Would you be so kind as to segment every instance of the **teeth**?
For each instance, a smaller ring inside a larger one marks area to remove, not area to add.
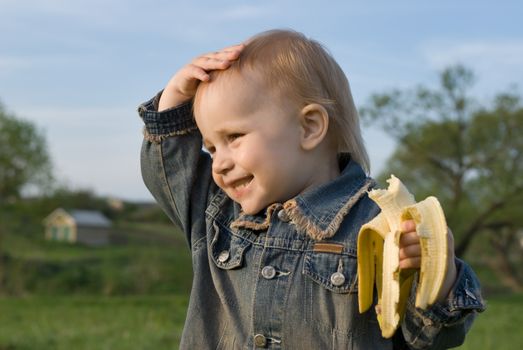
[[[239,189],[243,188],[247,186],[247,183],[243,183],[234,187],[238,189]]]
[[[249,177],[238,180],[234,183],[233,183],[232,187],[236,189],[240,189],[244,188],[251,182],[252,178],[253,177]]]

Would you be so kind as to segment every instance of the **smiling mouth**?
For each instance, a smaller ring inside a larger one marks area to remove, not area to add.
[[[241,190],[245,188],[249,185],[253,178],[253,176],[250,176],[243,178],[233,182],[230,186],[235,190]]]

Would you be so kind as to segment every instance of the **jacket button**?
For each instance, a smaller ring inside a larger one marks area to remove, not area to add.
[[[338,287],[344,284],[345,280],[345,276],[342,273],[338,272],[334,272],[330,277],[331,282],[334,286],[338,286]]]
[[[275,277],[276,273],[276,271],[274,267],[272,266],[265,266],[262,270],[261,272],[262,276],[266,279],[271,279]]]
[[[218,261],[221,263],[224,263],[229,259],[230,255],[229,251],[227,250],[221,251],[218,257]]]
[[[284,209],[281,209],[278,213],[277,215],[279,219],[283,222],[289,222],[290,220],[289,216],[288,215]]]
[[[261,334],[256,334],[254,337],[254,342],[256,347],[264,347],[267,345],[267,341],[265,336]]]

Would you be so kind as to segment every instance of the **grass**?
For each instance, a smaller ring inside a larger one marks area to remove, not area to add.
[[[23,232],[7,233],[2,236],[4,250],[9,251],[11,255],[22,258],[62,260],[81,259],[94,256],[112,256],[116,254],[126,254],[130,246],[139,247],[150,246],[163,247],[167,246],[175,249],[179,249],[188,252],[188,246],[182,234],[174,225],[156,224],[148,224],[122,223],[115,226],[114,230],[134,232],[129,238],[129,244],[123,245],[112,245],[94,248],[81,245],[52,241],[48,241],[44,239],[43,228],[32,228],[30,235]],[[137,235],[143,237],[143,239],[137,239]]]
[[[60,242],[52,242],[44,240],[43,233],[37,234],[37,227],[30,232],[5,233],[1,236],[0,259],[0,295],[8,295],[21,296],[34,294],[39,295],[95,294],[100,295],[123,295],[138,294],[142,295],[183,294],[190,290],[192,276],[190,252],[183,236],[171,225],[149,225],[147,230],[143,225],[128,224],[125,229],[134,231],[127,244],[121,245],[112,245],[96,248]],[[167,234],[168,230],[176,233]]]
[[[110,298],[87,296],[12,298],[0,298],[0,350],[51,349],[73,349],[77,350],[98,349],[124,350],[129,349],[177,349],[184,321],[188,298],[182,295],[173,296],[115,297]],[[489,299],[487,311],[479,315],[461,350],[477,349],[482,350],[509,350],[523,348],[523,335],[520,328],[523,323],[523,294],[507,296],[499,296]]]
[[[176,349],[180,340],[188,297],[176,296],[138,297],[52,297],[0,298],[0,350],[53,349],[73,349],[77,350],[104,349],[118,350],[122,349]]]
[[[477,317],[473,326],[468,335],[464,345],[458,348],[460,350],[470,350],[474,349],[489,350],[504,350],[523,349],[523,294],[516,294],[508,296],[498,296],[487,299],[487,310]]]
[[[182,234],[173,229],[172,225],[121,223],[115,229],[122,231],[126,230],[134,233],[127,245],[93,248],[44,240],[41,225],[31,225],[22,220],[17,224],[0,220],[0,253],[4,253],[4,261],[0,260],[0,295],[17,295],[26,297],[0,297],[0,350],[41,349],[112,349],[177,349],[184,321],[191,279],[191,258]],[[488,298],[488,309],[479,315],[460,350],[523,349],[523,293],[507,296],[496,295]],[[499,293],[501,284],[496,274],[486,264],[474,264],[485,291]],[[153,239],[144,240],[139,233]],[[0,211],[0,219],[6,214]]]

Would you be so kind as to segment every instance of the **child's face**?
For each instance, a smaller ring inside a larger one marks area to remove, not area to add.
[[[227,81],[209,84],[199,96],[195,117],[198,126],[202,134],[205,146],[211,154],[213,159],[212,171],[214,180],[218,186],[224,190],[230,198],[239,203],[246,214],[255,214],[273,203],[287,201],[315,183],[312,175],[303,170],[307,155],[299,143],[302,132],[298,116],[300,111],[296,104],[270,95],[265,87],[254,79],[246,80],[239,76],[226,77]]]

